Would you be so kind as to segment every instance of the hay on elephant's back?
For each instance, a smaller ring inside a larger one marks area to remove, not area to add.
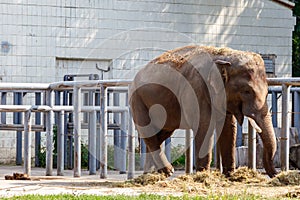
[[[278,186],[295,185],[300,185],[300,176],[299,171],[297,171],[293,170],[293,171],[282,172],[275,176],[269,183],[270,184],[273,186]]]
[[[257,171],[252,169],[250,169],[247,167],[240,167],[230,174],[229,180],[234,182],[251,183],[259,183],[266,182],[267,180],[267,178]]]

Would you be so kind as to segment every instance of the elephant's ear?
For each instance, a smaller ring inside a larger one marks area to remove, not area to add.
[[[228,67],[231,66],[231,62],[230,62],[223,60],[215,60],[215,64],[216,64],[219,70],[222,77],[224,83],[227,83],[229,77],[228,76]]]

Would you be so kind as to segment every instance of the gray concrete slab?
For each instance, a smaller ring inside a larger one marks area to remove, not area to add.
[[[0,166],[0,197],[7,197],[19,195],[34,194],[39,194],[43,195],[50,194],[70,194],[77,195],[84,194],[107,195],[125,194],[126,195],[137,195],[143,193],[136,190],[129,188],[114,188],[110,186],[111,183],[116,182],[121,182],[127,180],[127,174],[120,174],[116,171],[108,171],[108,179],[100,179],[100,174],[99,176],[98,171],[96,175],[88,175],[89,172],[85,170],[82,171],[82,176],[79,178],[74,178],[72,170],[64,170],[64,176],[45,176],[46,169],[40,168],[32,168],[31,180],[5,180],[5,175],[13,175],[13,173],[23,173],[23,166]],[[137,176],[143,173],[140,171],[136,173],[136,177]],[[53,172],[56,174],[56,171]]]

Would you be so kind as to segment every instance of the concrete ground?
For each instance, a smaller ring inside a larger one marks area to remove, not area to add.
[[[121,182],[127,180],[127,174],[119,174],[119,172],[113,171],[108,171],[108,179],[100,179],[99,174],[95,175],[88,175],[89,171],[83,170],[80,178],[73,178],[73,170],[65,170],[64,176],[56,176],[56,171],[53,171],[54,176],[45,176],[45,168],[32,168],[31,177],[30,175],[31,180],[5,180],[5,175],[13,175],[13,173],[23,173],[23,166],[0,166],[0,197],[7,197],[19,195],[34,194],[46,195],[47,194],[70,194],[79,195],[84,194],[107,195],[115,195],[119,194],[130,195],[137,195],[143,192],[141,191],[134,190],[130,188],[116,188],[110,187],[110,184],[117,182]],[[143,172],[140,171],[135,173],[135,177],[139,175]]]

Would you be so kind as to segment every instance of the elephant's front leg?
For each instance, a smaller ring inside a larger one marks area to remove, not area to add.
[[[235,154],[236,138],[236,134],[237,130],[236,121],[235,117],[231,114],[227,114],[226,117],[223,129],[222,129],[221,133],[217,139],[217,143],[222,162],[223,172],[226,176],[229,176],[231,172],[235,169]]]
[[[206,125],[202,124],[197,132],[195,136],[195,165],[196,171],[198,171],[209,170],[212,156],[212,151],[211,153],[213,142],[213,127],[210,127],[210,129],[208,124]]]

